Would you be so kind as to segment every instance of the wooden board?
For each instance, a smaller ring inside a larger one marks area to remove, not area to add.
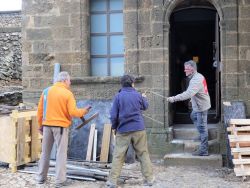
[[[230,119],[229,123],[231,124],[240,125],[250,125],[250,119]]]
[[[90,161],[91,160],[92,152],[93,144],[95,129],[95,124],[92,124],[90,130],[88,144],[87,152],[86,156],[86,160]]]
[[[111,128],[111,124],[104,124],[104,127],[102,141],[101,151],[100,160],[102,162],[106,162],[108,161],[109,149],[110,144]]]
[[[94,138],[93,151],[93,161],[96,161],[96,157],[97,145],[97,129],[95,129]]]

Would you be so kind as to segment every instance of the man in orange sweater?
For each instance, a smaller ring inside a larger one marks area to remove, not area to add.
[[[39,162],[39,168],[37,180],[38,184],[42,184],[46,181],[49,165],[50,155],[52,148],[54,141],[57,147],[56,162],[56,187],[60,187],[64,185],[66,181],[66,163],[67,159],[68,137],[69,127],[71,124],[71,117],[82,117],[89,112],[90,106],[79,110],[76,106],[76,102],[73,94],[70,90],[70,75],[66,72],[60,72],[57,78],[57,82],[52,86],[45,89],[42,94],[39,101],[37,114],[40,131],[43,135],[42,147],[42,151],[41,158]]]

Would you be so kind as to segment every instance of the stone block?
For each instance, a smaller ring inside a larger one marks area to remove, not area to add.
[[[70,39],[74,36],[71,34],[72,28],[73,27],[54,27],[52,32],[53,39]]]
[[[237,73],[235,74],[224,74],[222,81],[223,81],[223,82],[226,86],[227,87],[237,87],[238,85],[238,75]]]
[[[30,87],[30,82],[29,84],[30,80],[31,79],[24,77],[22,79],[22,83],[23,89],[31,88]]]
[[[151,26],[152,24],[151,29],[151,33],[154,34],[152,35],[163,34],[163,23],[159,22],[152,22]]]
[[[127,33],[132,33],[136,34],[137,32],[137,24],[133,23],[128,23],[124,24],[124,31],[125,35]]]
[[[51,29],[27,29],[26,32],[26,36],[28,40],[51,40],[52,38],[52,34]]]
[[[249,21],[250,23],[250,17],[249,19],[239,20],[239,31],[242,32],[250,32],[250,26]]]
[[[238,88],[223,88],[222,91],[222,95],[224,98],[224,100],[229,100],[227,101],[234,100],[238,99]]]
[[[71,76],[74,77],[82,77],[83,75],[84,65],[80,64],[73,64],[71,67]]]
[[[250,60],[239,60],[239,72],[245,72],[249,73],[250,71]]]
[[[131,11],[129,12],[125,12],[124,15],[124,24],[131,23],[135,25],[137,24],[137,12],[135,11]]]
[[[54,43],[54,52],[69,52],[70,50],[70,40],[55,40]]]
[[[152,3],[151,0],[138,0],[138,9],[147,9],[151,8]]]
[[[227,73],[234,73],[238,71],[238,61],[237,60],[233,60],[229,59],[230,60],[226,60],[225,64],[221,65],[224,67],[225,67],[226,74]]]
[[[239,19],[243,19],[241,18],[245,19],[248,18],[249,20],[250,16],[250,10],[249,12],[250,8],[249,6],[240,6],[239,9],[240,7],[239,12]]]
[[[138,35],[145,35],[143,36],[147,35],[150,35],[151,33],[151,26],[148,22],[148,24],[138,24]]]
[[[229,32],[237,32],[237,27],[238,29],[237,22],[236,20],[232,20],[228,19],[226,20],[225,21],[225,30]]]
[[[137,9],[137,1],[133,0],[127,0],[122,2],[124,2],[124,10],[132,10]]]
[[[139,74],[142,75],[151,75],[152,73],[152,64],[150,63],[139,63]]]
[[[23,40],[22,43],[22,51],[25,52],[31,52],[32,48],[32,42],[25,40]]]
[[[156,49],[152,49],[151,52],[151,60],[154,61],[158,62],[162,62],[164,57],[163,48],[158,48]]]
[[[39,64],[43,63],[47,61],[51,61],[54,60],[54,56],[52,54],[46,53],[29,53],[29,64]]]
[[[248,33],[239,33],[239,45],[242,46],[250,46],[250,32]],[[249,21],[250,23],[250,20]]]
[[[239,60],[248,60],[250,59],[246,59],[250,57],[250,47],[239,46]]]
[[[162,22],[164,19],[164,12],[162,8],[162,6],[157,6],[159,7],[155,7],[151,9],[151,21],[160,22]]]
[[[139,54],[137,50],[130,50],[126,52],[125,57],[127,63],[132,64],[137,64],[138,62],[138,54]]]
[[[57,10],[54,9],[53,11],[53,7],[54,8],[56,4],[55,4],[51,2],[48,2],[47,0],[45,1],[39,1],[27,3],[26,4],[26,0],[25,2],[24,0],[25,4],[22,5],[23,9],[23,11],[22,12],[27,15],[45,14],[52,14],[56,12],[53,12]]]
[[[161,75],[166,74],[166,70],[165,73],[164,72],[164,63],[153,63],[152,66],[152,75]],[[166,69],[166,65],[165,68]]]
[[[38,89],[45,88],[49,86],[50,86],[51,82],[49,79],[45,79],[44,77],[44,79],[38,78],[31,78],[30,81],[30,88],[34,89]]]
[[[225,18],[236,19],[237,17],[237,11],[238,7],[234,6],[227,6],[229,7],[224,7],[223,10],[224,16]]]
[[[143,62],[147,61],[150,61],[151,60],[150,57],[150,51],[148,50],[140,50],[138,53],[138,61],[140,62],[145,61]]]
[[[226,59],[236,59],[237,58],[238,50],[237,46],[233,47],[229,46],[227,46],[223,49],[225,49],[222,53],[223,57],[226,57]]]
[[[137,49],[138,47],[137,42],[138,44],[138,39],[136,35],[136,33],[127,33],[127,36],[124,38],[125,44],[126,49]]]
[[[35,16],[34,19],[34,23],[35,27],[48,27],[52,28],[55,27],[65,27],[70,26],[69,23],[69,15],[59,15],[61,16],[55,15],[44,15],[42,16]]]
[[[79,13],[80,13],[80,9],[81,11],[80,6],[81,8],[80,4],[80,0],[79,2],[74,2],[70,1],[72,2],[59,1],[58,6],[61,14]]]
[[[225,41],[227,46],[237,46],[238,44],[237,38],[238,36],[237,35],[239,34],[235,33],[226,33]]]
[[[54,42],[50,40],[45,40],[43,41],[34,41],[32,44],[32,52],[35,53],[45,53],[54,52]]]
[[[141,24],[147,24],[145,23],[149,24],[150,22],[150,14],[149,10],[139,10],[138,13],[138,23]]]

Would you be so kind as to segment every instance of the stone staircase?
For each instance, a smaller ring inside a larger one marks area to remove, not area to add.
[[[218,167],[222,166],[222,156],[218,153],[220,152],[219,135],[219,125],[215,124],[208,124],[209,142],[208,140],[209,148],[209,156],[192,156],[192,152],[198,147],[200,143],[198,141],[194,141],[194,138],[198,136],[198,133],[196,129],[193,124],[177,124],[173,125],[173,139],[170,144],[171,149],[171,153],[165,155],[164,158],[165,165],[169,166],[170,165],[186,165],[203,166],[207,166]]]

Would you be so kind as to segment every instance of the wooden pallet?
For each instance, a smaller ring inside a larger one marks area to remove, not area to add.
[[[229,123],[230,125],[231,126],[227,128],[227,130],[230,134],[228,136],[230,144],[231,150],[233,157],[234,171],[237,177],[238,176],[242,176],[245,180],[246,176],[250,176],[250,119],[231,119]]]
[[[40,158],[41,150],[41,142],[42,136],[39,134],[36,113],[36,111],[19,112],[15,110],[9,115],[3,116],[0,117],[0,161],[2,162],[9,163],[9,167],[11,168],[12,172],[16,172],[18,166],[31,162],[38,160]]]

